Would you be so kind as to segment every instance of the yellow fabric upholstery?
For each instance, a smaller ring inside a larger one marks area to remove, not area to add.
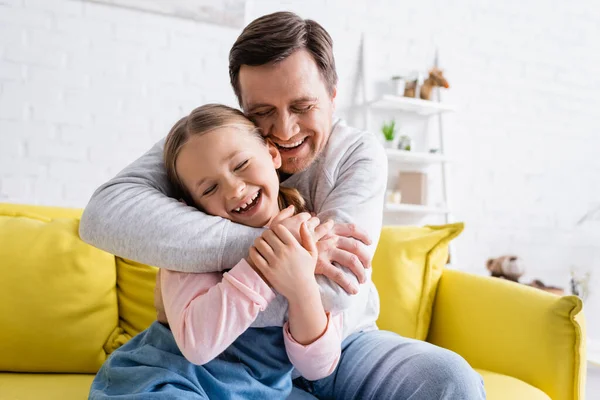
[[[544,400],[552,400],[549,396],[539,389],[532,386],[518,379],[508,376],[484,370],[475,369],[483,377],[487,395],[486,400]]]
[[[90,387],[95,374],[35,374],[13,373],[0,373],[0,399],[7,400],[63,400],[78,399],[83,400],[88,398]]]
[[[585,375],[584,321],[581,300],[574,296],[559,297],[524,285],[489,277],[482,277],[446,269],[439,284],[428,341],[459,353],[474,367],[514,377],[540,389],[554,400],[578,400],[583,398]]]
[[[381,310],[377,324],[380,329],[393,331],[403,336],[421,340],[425,340],[430,325],[431,313],[437,285],[448,258],[448,243],[462,232],[464,226],[461,222],[449,225],[420,227],[400,226],[389,226],[383,227],[378,245],[373,260],[373,280],[380,295]]]
[[[118,313],[116,298],[116,270],[114,257],[82,242],[78,235],[78,220],[74,218],[52,218],[24,208],[17,210],[0,205],[0,282],[7,282],[0,291],[0,370],[38,372],[95,372],[105,360],[104,344],[111,333],[117,327]]]
[[[156,311],[154,307],[154,290],[156,278],[157,268],[138,263],[118,257],[116,258],[117,270],[117,288],[119,307],[120,325],[128,336],[129,339],[147,328],[156,318]]]
[[[53,400],[86,399],[94,374],[65,374],[15,373],[10,371],[45,372],[54,371],[94,373],[108,354],[154,320],[153,293],[156,269],[113,257],[80,241],[77,234],[77,225],[81,210],[0,203],[0,361],[0,399],[31,400],[46,399]],[[484,376],[488,400],[514,399],[543,400],[582,400],[585,374],[584,327],[580,300],[572,297],[559,298],[537,290],[495,279],[479,277],[441,268],[447,258],[447,243],[462,231],[462,224],[444,227],[384,227],[374,263],[374,278],[381,294],[382,316],[378,325],[414,337],[428,335],[428,341],[458,352]]]

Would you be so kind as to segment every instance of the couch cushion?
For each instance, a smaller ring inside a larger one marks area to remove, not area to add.
[[[437,286],[448,257],[448,243],[461,233],[464,227],[462,222],[448,225],[419,227],[405,226],[389,226],[383,227],[378,246],[373,259],[373,280],[379,292],[381,307],[381,311],[377,323],[380,329],[389,330],[406,337],[422,340],[426,339],[431,318],[431,312]]]
[[[38,374],[16,373],[0,373],[0,399],[25,400],[82,400],[88,398],[90,387],[95,375],[91,374]]]
[[[117,289],[119,305],[120,326],[124,329],[128,339],[134,336],[148,327],[156,318],[156,311],[154,305],[154,292],[157,270],[157,268],[135,262],[117,257],[116,259],[117,271]]]
[[[5,206],[0,204],[0,327],[0,371],[94,373],[107,357],[103,346],[117,328],[118,316],[116,289],[116,269],[114,257],[85,243],[78,238],[78,218],[51,218],[31,212],[25,207]]]
[[[476,369],[476,370],[483,378],[486,391],[486,396],[487,400],[525,399],[530,400],[552,400],[549,396],[541,390],[516,378],[484,370]]]

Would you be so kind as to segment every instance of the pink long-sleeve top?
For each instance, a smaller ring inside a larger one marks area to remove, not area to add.
[[[170,328],[183,355],[191,362],[199,365],[206,364],[220,354],[248,329],[259,313],[265,309],[275,296],[273,291],[244,259],[227,273],[184,273],[162,269],[160,277],[163,301]],[[342,335],[342,314],[331,315],[327,312],[327,328],[319,338],[309,345],[302,345],[294,340],[289,330],[288,321],[283,327],[285,348],[290,361],[302,376],[309,380],[321,379],[331,374],[335,369],[340,358]]]

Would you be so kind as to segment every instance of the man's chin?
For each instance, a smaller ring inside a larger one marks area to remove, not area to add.
[[[305,158],[301,159],[293,158],[282,160],[282,165],[279,170],[281,172],[285,174],[289,175],[303,171],[307,169],[311,165],[314,160],[314,156],[309,158]]]

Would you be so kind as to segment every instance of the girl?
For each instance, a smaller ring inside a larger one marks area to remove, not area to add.
[[[282,163],[276,147],[265,142],[253,124],[239,111],[222,105],[207,105],[198,108],[175,124],[165,142],[164,157],[169,178],[183,200],[204,212],[254,227],[270,227],[255,242],[247,257],[226,273],[189,274],[163,270],[160,276],[164,305],[170,329],[156,322],[111,355],[98,374],[92,386],[91,399],[125,395],[129,398],[171,395],[175,398],[274,399],[287,397],[292,389],[291,373],[294,367],[307,379],[314,380],[327,376],[334,371],[340,356],[342,315],[329,315],[323,308],[314,274],[317,254],[315,242],[305,222],[295,236],[286,226],[294,209],[304,209],[304,201],[294,189],[280,188],[276,170]],[[283,327],[249,328],[251,324],[276,296],[271,287],[288,300],[288,321]]]

